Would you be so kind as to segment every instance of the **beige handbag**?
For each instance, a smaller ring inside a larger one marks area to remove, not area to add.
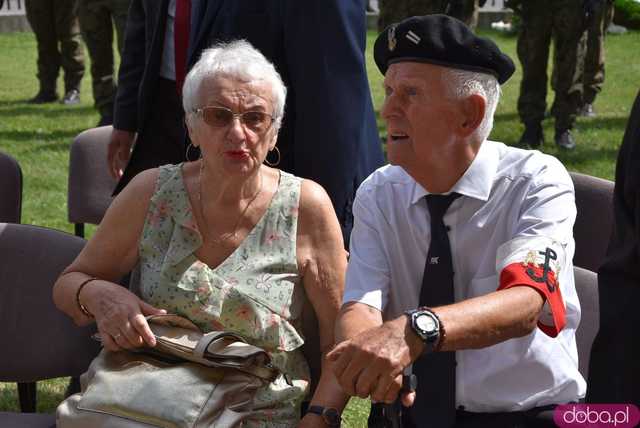
[[[139,352],[112,352],[104,350],[97,356],[81,379],[81,393],[73,395],[60,404],[57,410],[57,426],[61,428],[111,427],[116,428],[160,427],[169,428],[230,427],[239,426],[243,420],[252,414],[251,404],[256,390],[275,379],[279,372],[271,364],[269,355],[262,349],[248,344],[239,336],[225,332],[202,333],[196,325],[178,315],[160,315],[146,318],[156,338],[156,348],[140,348]]]

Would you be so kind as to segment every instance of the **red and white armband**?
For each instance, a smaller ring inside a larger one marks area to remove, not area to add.
[[[538,327],[549,336],[554,337],[563,329],[566,323],[565,314],[565,308],[560,287],[559,278],[560,270],[565,267],[566,255],[565,247],[559,242],[551,238],[545,237],[519,237],[500,246],[497,252],[496,271],[500,273],[498,290],[507,289],[514,286],[529,286],[537,290],[546,300],[538,321]]]

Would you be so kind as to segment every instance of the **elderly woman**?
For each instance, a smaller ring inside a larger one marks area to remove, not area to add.
[[[286,90],[278,73],[263,55],[246,42],[239,41],[208,48],[186,78],[183,91],[187,126],[192,143],[201,150],[200,160],[148,170],[138,175],[113,202],[99,228],[75,261],[61,275],[54,288],[55,304],[81,326],[95,321],[105,348],[114,351],[155,344],[144,316],[167,312],[186,316],[205,331],[224,330],[236,332],[251,343],[266,349],[283,374],[258,392],[254,399],[257,414],[243,426],[294,426],[300,421],[300,402],[308,391],[309,370],[300,348],[305,343],[300,333],[301,313],[305,299],[309,299],[318,317],[322,350],[326,351],[334,344],[334,323],[341,301],[346,261],[340,229],[329,197],[319,185],[265,165],[268,152],[277,152],[276,139],[283,117]],[[340,411],[347,400],[324,363],[320,381],[310,404]],[[138,264],[141,271],[141,298],[114,283]],[[301,419],[300,426],[327,426],[326,413],[317,410]]]

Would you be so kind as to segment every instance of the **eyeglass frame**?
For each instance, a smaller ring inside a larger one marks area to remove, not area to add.
[[[226,107],[217,105],[207,106],[192,109],[191,113],[199,116],[208,126],[212,126],[215,128],[224,128],[230,125],[237,118],[242,126],[251,131],[258,133],[258,132],[252,129],[245,124],[242,119],[243,116],[248,113],[258,113],[263,114],[267,116],[271,119],[269,124],[267,128],[263,131],[263,133],[268,131],[277,119],[271,114],[267,113],[263,111],[255,110],[251,110],[245,111],[241,113],[236,113],[232,110]],[[226,125],[218,127],[210,124],[204,121],[203,114],[204,110],[210,108],[214,108],[229,111],[232,115],[232,119]]]

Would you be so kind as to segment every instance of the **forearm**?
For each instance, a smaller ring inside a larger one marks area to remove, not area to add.
[[[331,407],[335,408],[341,412],[347,404],[349,397],[342,389],[338,383],[331,369],[330,363],[326,358],[326,353],[323,351],[322,358],[322,373],[319,381],[310,403],[312,405],[320,405],[326,407]]]
[[[446,334],[440,350],[449,351],[465,349],[477,349],[487,347],[513,338],[525,336],[536,328],[537,321],[544,302],[539,292],[528,286],[518,286],[442,307],[432,308],[443,324]]]
[[[78,289],[83,286],[82,294],[90,284],[84,282],[92,278],[91,276],[81,272],[64,272],[58,279],[54,285],[53,290],[53,301],[57,308],[73,319],[76,324],[80,326],[88,325],[94,322],[94,318],[88,316],[82,312],[78,303]]]
[[[335,330],[336,344],[354,337],[362,332],[374,327],[382,326],[382,315],[380,311],[372,307],[362,303],[350,302],[343,306],[336,323]]]

